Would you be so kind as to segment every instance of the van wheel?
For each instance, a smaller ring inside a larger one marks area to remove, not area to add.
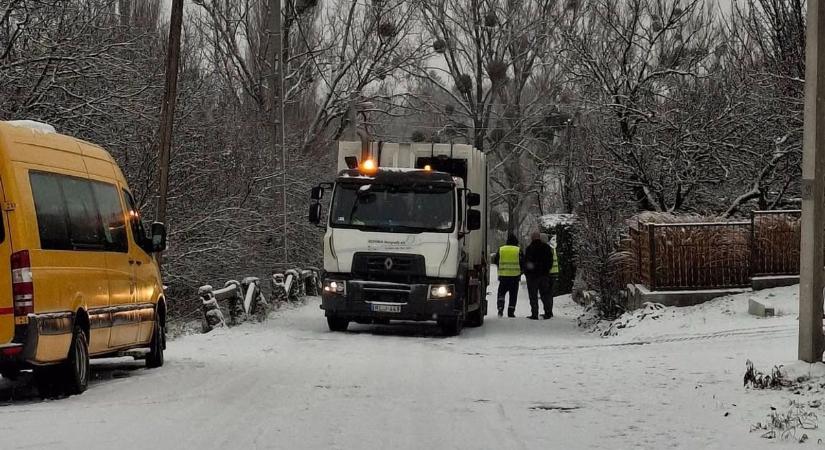
[[[64,392],[68,395],[75,395],[83,393],[87,389],[90,372],[90,365],[88,347],[88,341],[84,331],[78,326],[75,327],[69,352],[68,360],[60,364],[58,375],[64,385]]]
[[[165,328],[163,326],[159,317],[156,312],[153,330],[153,336],[150,345],[150,351],[146,357],[146,368],[158,368],[163,366],[164,362],[164,353],[166,337]]]
[[[60,380],[60,374],[58,370],[59,366],[38,366],[33,369],[33,379],[36,387],[41,398],[45,399],[58,397],[61,392],[60,386],[57,384]]]
[[[21,370],[15,366],[10,368],[6,368],[0,369],[0,377],[10,380],[15,380],[19,377]]]
[[[463,326],[463,320],[459,317],[448,317],[450,318],[439,319],[438,324],[442,331],[445,336],[456,336],[460,334],[462,330]]]
[[[335,332],[343,332],[347,330],[350,321],[348,319],[336,316],[328,316],[327,319],[328,326],[330,331]]]

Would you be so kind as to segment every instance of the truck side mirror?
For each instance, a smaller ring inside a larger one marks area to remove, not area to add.
[[[345,158],[345,162],[348,168],[351,169],[357,169],[358,167],[358,161],[356,157],[352,156],[346,156]]]
[[[152,252],[156,253],[163,252],[167,247],[167,232],[166,228],[164,224],[160,222],[154,222],[151,226],[151,246]]]
[[[308,218],[309,222],[315,225],[319,225],[321,221],[321,216],[322,208],[321,204],[317,202],[313,202],[310,206],[309,212],[309,216]]]
[[[466,201],[468,206],[471,207],[479,206],[481,202],[480,194],[476,193],[468,193],[466,197]]]
[[[312,187],[310,199],[313,200],[318,201],[322,199],[324,194],[324,188],[320,186]]]
[[[467,213],[467,227],[468,231],[473,231],[481,229],[481,215],[480,211],[471,209]]]

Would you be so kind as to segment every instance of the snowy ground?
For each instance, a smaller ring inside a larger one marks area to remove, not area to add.
[[[747,317],[747,296],[722,299],[699,307],[664,311],[659,319],[637,324],[608,339],[580,330],[575,323],[581,309],[566,299],[557,300],[556,319],[535,322],[522,318],[530,312],[525,290],[521,291],[517,319],[489,317],[483,329],[467,329],[460,337],[442,338],[434,325],[353,326],[348,333],[329,333],[316,299],[299,308],[277,312],[269,322],[183,338],[170,342],[165,368],[145,371],[141,363],[124,359],[95,362],[95,380],[84,395],[61,400],[39,401],[29,390],[0,380],[0,448],[113,448],[444,449],[653,448],[783,448],[792,444],[769,441],[749,432],[751,425],[766,418],[772,406],[783,410],[793,393],[745,390],[741,384],[747,358],[763,368],[796,358],[796,337],[792,287],[769,292],[788,303],[787,315],[771,319]],[[814,446],[825,433],[813,431],[807,446]]]

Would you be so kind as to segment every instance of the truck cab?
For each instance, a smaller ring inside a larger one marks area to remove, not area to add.
[[[320,200],[329,192],[328,216],[324,222],[324,263],[322,307],[332,331],[345,331],[350,323],[387,323],[391,321],[436,321],[447,335],[459,334],[464,325],[480,326],[486,313],[487,263],[483,244],[486,240],[486,201],[486,169],[479,171],[480,152],[471,148],[438,148],[413,144],[379,144],[376,151],[364,151],[359,143],[340,143],[339,157],[345,166],[333,182],[320,185],[313,190],[310,220],[318,225],[322,223]],[[475,192],[467,186],[474,182],[480,192]]]

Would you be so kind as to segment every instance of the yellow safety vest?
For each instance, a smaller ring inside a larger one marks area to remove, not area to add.
[[[550,273],[552,275],[558,275],[559,273],[559,262],[556,250],[555,248],[551,247],[553,252],[553,264],[551,268]]]
[[[499,253],[498,275],[508,277],[517,277],[521,275],[520,260],[519,253],[520,255],[520,250],[518,246],[505,245],[500,248]]]

